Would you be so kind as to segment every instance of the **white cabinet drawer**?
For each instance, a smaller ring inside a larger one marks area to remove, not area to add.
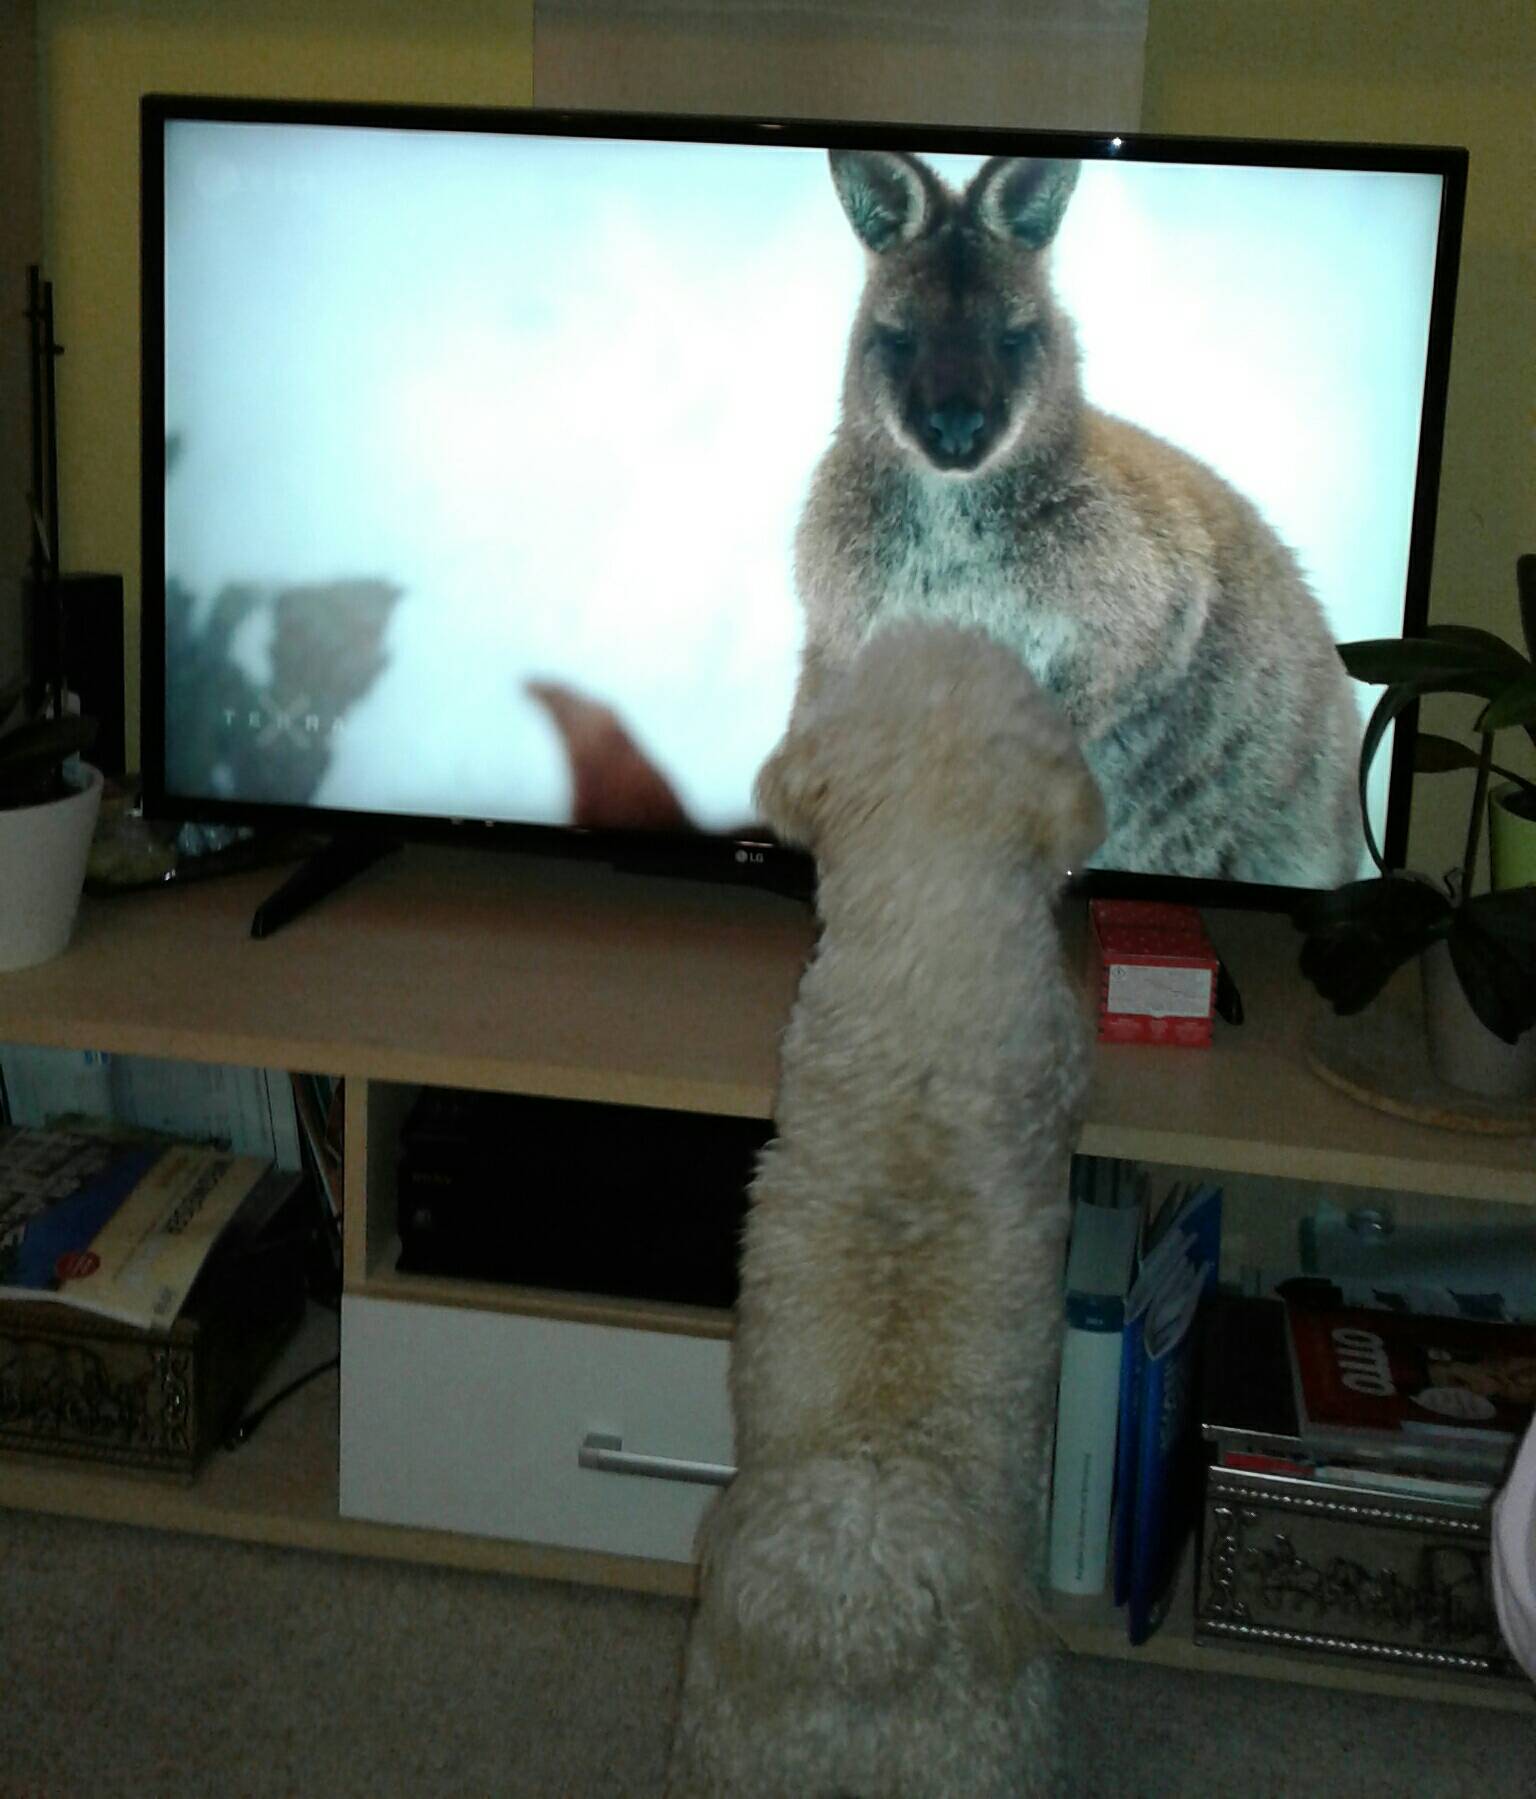
[[[609,1471],[580,1465],[583,1442],[618,1439],[623,1455],[727,1469],[733,1460],[726,1341],[368,1297],[344,1297],[342,1311],[340,1510],[349,1517],[680,1562],[692,1561],[696,1529],[716,1484]]]

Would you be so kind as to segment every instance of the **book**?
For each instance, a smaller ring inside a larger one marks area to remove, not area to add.
[[[1460,1480],[1343,1463],[1318,1462],[1308,1467],[1305,1477],[1320,1483],[1362,1489],[1377,1495],[1397,1495],[1437,1500],[1442,1503],[1483,1507],[1490,1503],[1496,1490],[1492,1481],[1471,1479]]]
[[[1500,1476],[1536,1410],[1536,1326],[1361,1309],[1287,1307],[1299,1437],[1318,1458],[1356,1462],[1369,1457],[1385,1467],[1442,1474],[1447,1478]]]
[[[173,1323],[211,1250],[270,1170],[268,1162],[131,1131],[82,1125],[50,1130],[0,1128],[0,1300],[57,1301],[142,1329],[166,1329]]]
[[[1300,1438],[1288,1339],[1286,1302],[1271,1295],[1253,1296],[1220,1290],[1213,1297],[1203,1331],[1202,1430],[1219,1460],[1231,1455],[1270,1457],[1300,1465],[1311,1465]]]
[[[1080,1196],[1074,1201],[1065,1278],[1065,1323],[1058,1390],[1047,1577],[1051,1589],[1065,1594],[1088,1595],[1103,1592],[1108,1575],[1110,1526],[1118,1421],[1125,1304],[1132,1282],[1145,1214],[1138,1203],[1114,1205]]]
[[[1449,1503],[1475,1503],[1487,1497],[1490,1476],[1440,1467],[1399,1446],[1384,1449],[1375,1441],[1340,1441],[1326,1447],[1302,1441],[1289,1337],[1289,1310],[1305,1304],[1293,1286],[1291,1301],[1218,1292],[1205,1327],[1202,1385],[1202,1430],[1216,1466],[1237,1473],[1279,1475],[1292,1481],[1347,1486],[1386,1496],[1412,1496]]]
[[[1175,1190],[1151,1228],[1142,1265],[1127,1301],[1122,1357],[1114,1506],[1114,1599],[1127,1610],[1127,1631],[1134,1645],[1146,1641],[1163,1620],[1183,1544],[1198,1513],[1197,1316],[1219,1270],[1222,1190],[1210,1184]]]

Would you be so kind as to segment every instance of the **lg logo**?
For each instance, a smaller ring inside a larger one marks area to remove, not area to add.
[[[738,864],[762,864],[765,860],[765,853],[759,850],[753,850],[745,848],[738,848],[735,853],[735,859]]]

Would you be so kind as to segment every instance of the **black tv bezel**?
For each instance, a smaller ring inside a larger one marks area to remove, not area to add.
[[[471,842],[538,853],[586,856],[654,872],[741,882],[804,895],[814,888],[814,868],[808,855],[762,835],[599,830],[502,820],[349,810],[178,795],[165,782],[165,690],[164,127],[175,121],[326,125],[412,130],[836,148],[920,148],[934,153],[1050,155],[1064,158],[1431,174],[1442,178],[1442,189],[1405,592],[1403,634],[1422,632],[1427,620],[1468,165],[1467,150],[1453,146],[980,127],[904,123],[237,97],[156,93],[142,96],[140,105],[141,293],[141,765],[144,811],[153,818],[410,841]],[[1114,869],[1089,869],[1074,877],[1074,889],[1088,897],[1115,896],[1268,911],[1289,911],[1301,888]],[[1404,866],[1409,828],[1417,706],[1396,721],[1382,849],[1388,867]]]

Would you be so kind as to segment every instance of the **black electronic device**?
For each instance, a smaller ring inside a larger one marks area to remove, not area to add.
[[[96,721],[97,730],[88,757],[107,776],[121,776],[126,770],[124,663],[124,580],[117,574],[77,573],[60,577],[58,597],[62,612],[64,676],[66,686],[79,697],[81,713]]]
[[[768,1121],[602,1103],[429,1088],[416,1101],[401,1132],[397,1191],[400,1271],[729,1309],[737,1298],[740,1235],[756,1158],[773,1130]]]
[[[939,532],[948,495],[973,526],[1045,406],[1085,407],[1085,440],[1143,444],[1120,499],[1174,516],[1200,486],[1206,542],[1248,534],[1231,568],[1282,567],[1317,640],[1304,667],[1332,668],[1336,719],[1373,696],[1338,684],[1329,641],[1398,635],[1425,622],[1466,168],[1460,149],[877,124],[152,96],[143,101],[143,770],[150,813],[389,840],[430,835],[600,856],[653,871],[807,887],[809,864],[754,820],[753,778],[788,722],[804,651],[795,537],[858,368],[896,384],[922,349],[897,286],[865,283],[882,256],[949,232],[953,278],[993,283],[965,315],[976,408],[945,397],[894,424],[869,528],[905,559],[895,605],[975,607],[964,538]],[[1309,729],[1310,676],[1280,676],[1296,635],[1250,594],[1237,638],[1205,641],[1242,693],[1219,699],[1193,664],[1165,689],[1156,679],[1193,640],[1212,587],[1191,563],[1176,611],[1147,633],[1049,607],[1019,639],[1048,687],[1092,694],[1094,645],[1148,644],[1136,706],[1075,719],[1119,821],[1200,802],[1140,857],[1086,870],[1088,891],[1289,909],[1298,889],[1368,869],[1347,733]],[[1261,826],[1294,789],[1328,780],[1327,829],[1290,831],[1296,855],[1247,859],[1218,849],[1237,818]],[[1390,863],[1406,850],[1412,725],[1406,719],[1367,801]],[[1142,566],[1080,584],[1134,609]],[[1192,734],[1215,731],[1205,763],[1156,790]],[[1243,773],[1285,723],[1286,766]],[[1034,366],[1056,371],[1044,399],[1029,386]],[[951,546],[930,570],[910,544]]]

